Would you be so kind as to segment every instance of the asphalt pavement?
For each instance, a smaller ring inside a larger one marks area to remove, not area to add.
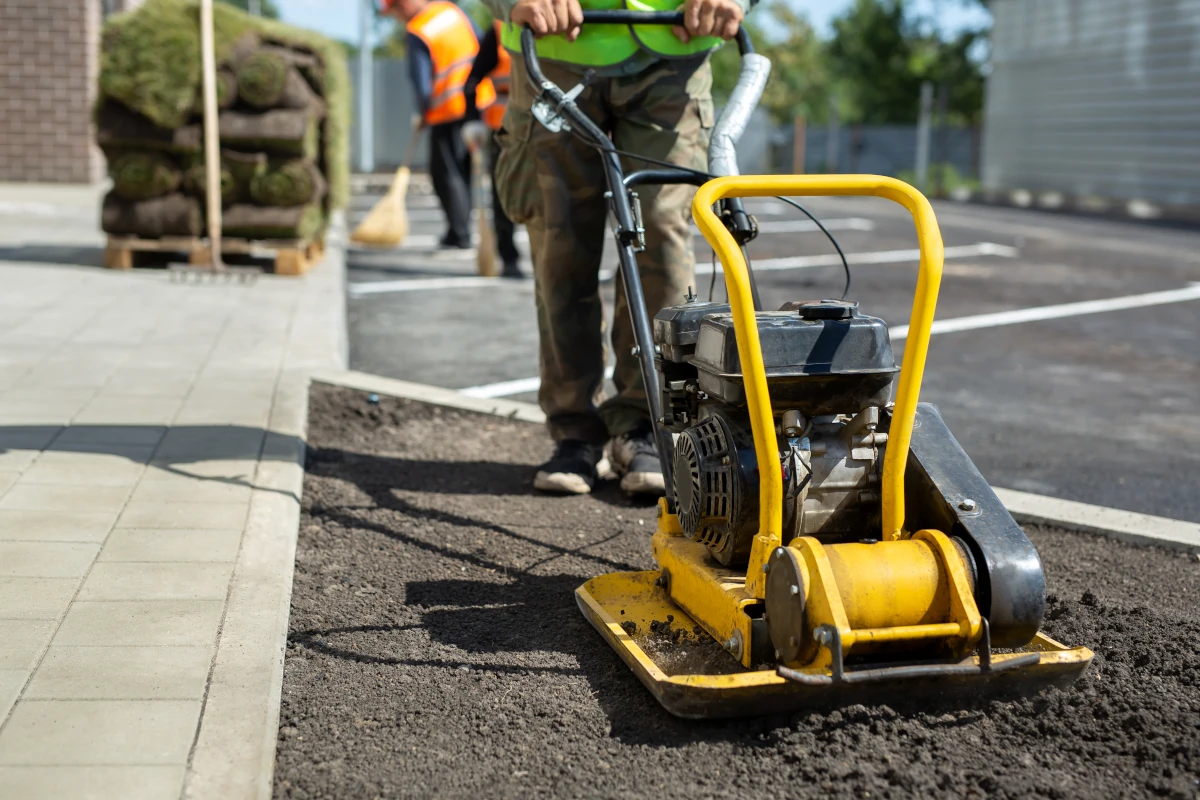
[[[921,399],[937,403],[957,437],[993,485],[1200,523],[1200,495],[1195,489],[1200,460],[1200,232],[1149,223],[1069,216],[1057,213],[942,202],[934,204],[948,252],[937,312],[938,321],[959,321],[932,341]],[[490,396],[536,401],[537,341],[532,281],[478,280],[471,253],[437,253],[431,246],[444,225],[434,197],[415,193],[410,199],[412,236],[400,250],[348,253],[351,362],[353,369]],[[906,211],[883,200],[830,198],[807,201],[810,209],[829,225],[851,262],[853,280],[849,297],[894,327],[907,324],[916,275],[916,234]],[[796,210],[766,198],[749,203],[764,231],[749,247],[765,307],[774,308],[788,301],[841,295],[844,279],[830,243]],[[707,298],[710,288],[710,247],[697,235],[697,294]],[[375,198],[359,194],[352,203],[351,225]],[[615,269],[615,253],[609,245],[604,268]],[[613,285],[610,280],[602,290],[611,309]],[[713,295],[725,297],[719,274]]]

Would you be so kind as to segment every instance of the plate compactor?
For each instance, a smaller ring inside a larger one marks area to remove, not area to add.
[[[599,149],[606,164],[622,273],[667,485],[652,543],[657,570],[601,575],[576,591],[579,608],[666,709],[691,718],[745,716],[838,704],[1022,694],[1075,681],[1093,658],[1089,649],[1067,647],[1038,632],[1045,611],[1045,581],[1038,553],[949,431],[935,406],[918,402],[942,268],[943,246],[933,211],[925,196],[903,182],[879,176],[738,176],[716,178],[673,169],[644,170],[625,177],[611,143],[540,70],[528,30],[522,41],[526,68],[541,97],[533,112],[544,125],[570,130]],[[888,325],[843,299],[793,302],[776,311],[761,311],[742,247],[751,228],[739,197],[871,195],[896,201],[913,215],[920,246],[920,267],[901,367],[896,367]],[[722,263],[729,304],[696,301],[666,308],[649,322],[635,265],[639,239],[638,183],[699,182],[692,216]],[[727,176],[737,172],[731,151],[760,95],[769,68],[741,34],[742,70],[738,88],[713,132],[710,167]],[[585,21],[679,23],[679,14],[585,11]]]

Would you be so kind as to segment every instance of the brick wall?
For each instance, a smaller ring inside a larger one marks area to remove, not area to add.
[[[94,144],[91,110],[95,93],[101,10],[101,0],[0,0],[0,181],[94,183],[103,176],[103,158]]]

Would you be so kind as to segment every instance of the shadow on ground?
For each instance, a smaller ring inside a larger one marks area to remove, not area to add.
[[[211,483],[219,483],[283,493],[294,497],[293,493],[255,485],[252,471],[258,461],[295,462],[303,451],[304,443],[301,438],[257,427],[237,425],[181,425],[167,426],[145,425],[0,425],[0,455],[26,453],[29,459],[21,459],[23,467],[33,462],[37,452],[109,455],[125,459],[131,464],[146,465],[180,476]],[[250,474],[214,474],[212,469],[196,470],[204,462],[253,461]]]
[[[539,427],[385,398],[375,407],[359,392],[317,386],[312,395],[309,463],[295,577],[275,786],[278,797],[406,796],[473,797],[724,797],[777,794],[799,797],[1028,797],[1194,796],[1200,776],[1200,672],[1193,643],[1200,633],[1191,608],[1200,586],[1194,564],[1181,554],[1131,548],[1082,535],[1034,531],[1051,585],[1049,634],[1098,650],[1092,672],[1074,687],[1027,700],[948,706],[935,697],[785,716],[699,723],[675,719],[664,712],[577,610],[572,591],[587,578],[603,572],[649,568],[653,508],[627,505],[620,497],[549,498],[529,492],[527,480],[551,447]]]

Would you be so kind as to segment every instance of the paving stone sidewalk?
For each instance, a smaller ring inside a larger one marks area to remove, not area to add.
[[[345,367],[344,264],[336,247],[324,263],[304,279],[264,277],[252,285],[188,285],[171,282],[163,272],[116,273],[100,269],[0,260],[0,798],[218,798],[269,797],[296,531],[309,374]]]

